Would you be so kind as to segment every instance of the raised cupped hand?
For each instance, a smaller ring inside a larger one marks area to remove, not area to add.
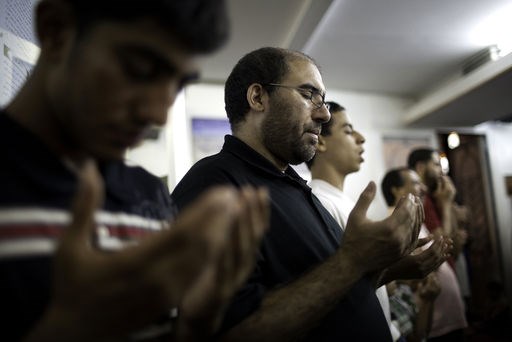
[[[207,288],[208,281],[221,279],[222,289],[217,291],[216,303],[223,304],[242,282],[252,266],[256,247],[267,226],[268,212],[266,191],[260,190],[247,190],[240,193],[231,187],[221,187],[210,190],[182,212],[170,228],[147,237],[137,245],[114,252],[108,252],[97,249],[92,243],[95,229],[94,212],[101,205],[103,194],[102,182],[93,161],[85,163],[79,175],[79,185],[72,207],[72,221],[61,237],[54,260],[54,277],[52,298],[43,317],[29,336],[26,341],[51,341],[56,335],[65,340],[83,341],[104,340],[122,338],[152,322],[162,314],[183,303],[188,294],[203,286]],[[201,317],[201,306],[196,304],[190,312]]]
[[[345,252],[364,273],[383,270],[404,256],[409,254],[416,246],[419,230],[424,218],[423,207],[419,198],[410,195],[401,199],[393,213],[386,219],[379,221],[373,221],[368,219],[366,214],[369,206],[375,197],[376,187],[374,182],[370,182],[359,198],[349,217],[341,247]]]

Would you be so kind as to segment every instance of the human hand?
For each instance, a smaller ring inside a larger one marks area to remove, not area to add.
[[[179,337],[187,340],[212,334],[220,325],[223,313],[228,301],[245,281],[254,268],[255,256],[268,223],[270,211],[268,203],[268,191],[261,189],[254,189],[250,187],[245,187],[240,191],[239,198],[242,207],[240,215],[228,240],[227,247],[222,251],[217,259],[211,261],[196,283],[185,295],[180,306],[180,312]]]
[[[425,277],[430,273],[435,270],[448,258],[453,247],[453,242],[448,238],[439,235],[432,238],[432,236],[424,238],[418,240],[418,248],[416,249],[410,254],[404,257],[393,264],[387,269],[387,276],[394,280],[397,279],[420,279]],[[425,249],[421,247],[432,241],[431,245]]]
[[[236,191],[229,188],[217,188],[207,193],[183,212],[172,225],[172,229],[155,234],[144,239],[138,246],[130,247],[115,253],[107,253],[93,247],[92,238],[95,229],[94,212],[101,204],[103,193],[103,185],[93,162],[85,164],[79,175],[79,186],[72,208],[72,223],[63,233],[55,256],[54,267],[53,297],[43,318],[27,341],[49,341],[58,335],[64,340],[86,341],[119,338],[139,329],[173,307],[177,306],[185,295],[207,270],[213,260],[218,259],[230,241],[230,237],[238,226],[241,218],[247,216],[247,205],[242,205]],[[263,228],[254,226],[254,232]]]
[[[428,301],[433,301],[440,294],[441,290],[440,284],[438,279],[435,273],[431,273],[424,278],[421,282],[420,281],[416,290],[417,295],[423,300]]]
[[[381,221],[371,221],[366,216],[367,209],[375,196],[376,188],[374,182],[370,182],[359,198],[349,217],[342,243],[341,248],[346,257],[351,258],[356,265],[362,269],[363,273],[384,269],[402,257],[408,254],[415,248],[420,227],[424,219],[423,207],[419,198],[409,195],[401,199],[393,213],[387,218]]]
[[[467,230],[460,228],[462,229],[457,229],[455,232],[455,237],[454,237],[457,241],[457,243],[461,245],[465,245],[467,242],[469,236]]]
[[[454,185],[449,176],[443,175],[438,180],[437,187],[433,194],[433,196],[436,201],[440,206],[449,205],[451,206],[454,200],[456,194],[456,190]]]

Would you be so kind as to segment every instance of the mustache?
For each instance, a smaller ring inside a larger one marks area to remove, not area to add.
[[[313,124],[305,127],[304,131],[307,132],[313,133],[317,135],[319,135],[321,134],[322,126],[321,124]]]

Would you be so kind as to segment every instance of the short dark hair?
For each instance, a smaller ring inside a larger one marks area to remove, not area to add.
[[[267,85],[271,83],[279,83],[289,71],[289,62],[294,59],[307,59],[316,65],[315,61],[310,57],[300,52],[286,49],[271,47],[263,47],[247,54],[239,60],[231,72],[225,84],[225,109],[232,128],[244,120],[245,116],[249,110],[249,106],[246,96],[247,90],[251,84],[258,83],[262,85],[270,95],[276,88]]]
[[[326,104],[331,114],[331,118],[329,121],[322,123],[321,130],[321,135],[324,136],[330,136],[332,133],[332,126],[334,121],[332,119],[332,114],[336,112],[339,112],[347,110],[344,107],[337,103],[333,101],[326,101]],[[308,161],[306,161],[306,165],[307,165],[310,170],[312,166],[313,165],[316,154]]]
[[[66,0],[73,10],[77,25],[78,35],[82,35],[91,27],[103,21],[129,21],[147,18],[151,18],[164,28],[168,29],[185,49],[193,53],[208,53],[217,49],[225,43],[229,35],[229,24],[226,7],[225,0],[189,0],[185,1],[169,0],[153,0],[149,1],[139,0]]]
[[[408,157],[407,164],[409,168],[415,170],[418,163],[421,162],[428,162],[432,157],[432,153],[437,151],[433,149],[428,147],[421,147],[423,148],[419,148],[412,150]]]
[[[397,200],[391,190],[394,186],[396,188],[404,186],[404,181],[402,172],[410,170],[406,167],[400,167],[402,168],[397,168],[389,170],[385,175],[381,183],[381,189],[386,202],[388,206],[393,206]]]

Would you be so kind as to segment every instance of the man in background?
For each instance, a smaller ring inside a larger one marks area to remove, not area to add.
[[[345,109],[336,102],[328,102],[331,118],[329,122],[322,124],[321,134],[319,140],[316,155],[307,164],[311,172],[312,179],[309,184],[313,192],[320,200],[325,207],[342,227],[346,226],[349,215],[356,203],[343,191],[347,176],[358,171],[364,160],[362,156],[364,150],[363,145],[365,140],[362,134],[354,129],[352,122]],[[424,277],[444,261],[444,251],[442,241],[438,240],[429,251],[417,256],[408,256],[388,268],[379,283],[376,293],[387,321],[394,341],[400,339],[400,332],[391,322],[388,294],[385,284],[396,277],[409,278]]]
[[[457,230],[452,219],[452,207],[454,203],[455,188],[450,178],[442,173],[439,153],[431,148],[418,148],[410,152],[408,159],[408,167],[416,172],[427,189],[423,201],[425,209],[425,225],[428,231],[435,235],[455,239]],[[443,268],[437,273],[441,286],[441,293],[434,303],[434,311],[432,328],[429,337],[429,341],[464,341],[464,329],[467,325],[464,306],[459,286],[454,271],[454,257],[448,260],[450,269]]]
[[[403,336],[405,336],[407,341],[424,341],[429,335],[432,326],[433,308],[434,301],[440,293],[441,289],[437,275],[437,272],[429,273],[423,280],[402,281],[398,281],[388,284],[390,296],[390,304],[393,321],[397,324]],[[393,211],[400,198],[410,193],[421,197],[425,194],[426,188],[419,178],[415,171],[404,167],[390,170],[385,175],[381,184],[381,188],[387,204],[389,212]],[[423,226],[419,237],[427,236],[428,233]],[[444,269],[449,266],[444,262],[439,269]]]
[[[0,112],[1,146],[4,163],[1,169],[0,222],[0,276],[2,341],[71,341],[142,340],[182,338],[186,340],[205,338],[215,330],[226,301],[252,269],[254,253],[266,225],[267,213],[265,191],[251,188],[236,191],[226,188],[213,190],[175,219],[167,188],[156,178],[141,168],[126,166],[122,160],[125,151],[139,142],[147,129],[154,125],[163,125],[178,92],[197,75],[194,57],[214,51],[224,43],[229,32],[224,1],[117,1],[41,0],[35,9],[36,29],[41,47],[40,56],[30,78],[8,106]]]
[[[309,160],[315,154],[322,124],[331,118],[325,103],[325,89],[318,67],[311,58],[299,52],[276,48],[261,48],[244,56],[233,69],[225,84],[225,104],[233,135],[227,135],[221,153],[200,160],[188,172],[173,191],[172,197],[181,209],[210,187],[221,184],[264,186],[269,189],[271,204],[271,221],[269,230],[263,240],[256,266],[249,280],[236,296],[227,312],[222,331],[223,340],[260,341],[264,340],[281,341],[297,340],[322,341],[346,340],[351,341],[391,341],[391,336],[378,302],[370,276],[407,254],[415,247],[418,230],[423,218],[422,207],[413,196],[403,200],[395,213],[386,220],[373,222],[366,219],[366,211],[375,194],[375,184],[371,183],[362,194],[351,215],[345,233],[312,193],[306,182],[289,166]]]

